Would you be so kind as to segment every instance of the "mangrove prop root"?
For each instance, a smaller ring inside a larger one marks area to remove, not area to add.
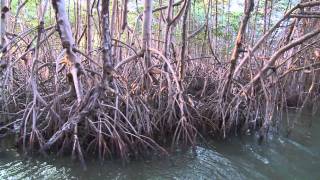
[[[18,147],[26,152],[57,153],[61,155],[67,154],[80,161],[85,169],[85,159],[90,156],[106,159],[115,156],[127,160],[136,156],[146,156],[155,152],[166,155],[168,145],[174,148],[187,145],[196,146],[198,137],[226,137],[230,134],[247,133],[251,131],[259,131],[259,139],[263,139],[273,125],[277,125],[289,108],[296,108],[300,114],[305,107],[319,108],[320,78],[319,52],[315,47],[320,47],[320,33],[319,20],[312,16],[316,15],[320,7],[320,1],[303,2],[286,11],[280,20],[260,34],[247,28],[254,27],[255,6],[252,0],[245,0],[244,16],[240,24],[240,29],[234,32],[235,38],[226,44],[218,44],[223,38],[212,37],[218,25],[213,29],[211,20],[207,19],[205,25],[193,21],[195,0],[182,0],[178,2],[171,0],[152,9],[153,1],[148,0],[144,1],[144,11],[137,17],[135,27],[130,27],[127,11],[110,11],[110,1],[105,0],[87,4],[89,26],[81,29],[81,18],[77,16],[75,29],[69,21],[65,0],[52,0],[56,26],[48,26],[44,20],[48,1],[44,1],[39,9],[39,25],[16,33],[15,30],[26,25],[20,25],[17,19],[13,30],[6,28],[10,26],[1,26],[0,88],[0,138],[14,132],[17,136]],[[16,13],[16,18],[22,13],[21,9],[26,7],[29,2],[21,3]],[[205,17],[210,18],[213,12],[208,6]],[[99,13],[92,13],[96,5],[102,6]],[[294,126],[294,120],[287,122],[290,131]],[[128,11],[128,1],[124,1],[123,8]],[[8,19],[4,15],[0,24],[5,24]],[[159,32],[152,26],[159,21]],[[182,28],[181,37],[174,34]],[[154,13],[160,13],[159,19],[155,19]],[[93,20],[99,21],[97,27],[93,25]],[[224,52],[232,49],[230,44],[234,44],[233,52]],[[201,44],[194,39],[203,38]],[[82,39],[87,39],[85,47]],[[116,16],[121,12],[122,16]]]

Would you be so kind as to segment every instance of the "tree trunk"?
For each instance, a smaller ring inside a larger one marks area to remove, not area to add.
[[[128,7],[128,0],[123,0],[123,12],[122,19],[121,30],[124,31],[127,25],[127,21]]]
[[[7,0],[1,0],[1,34],[0,32],[1,36],[0,43],[2,49],[5,45],[7,40],[6,39],[6,23],[7,19],[6,14],[9,10],[8,6],[7,5]],[[4,49],[1,51],[5,52],[6,50]]]
[[[191,0],[186,0],[187,2],[185,3],[187,3],[185,11],[183,17],[182,34],[182,40],[181,55],[179,65],[179,78],[180,84],[182,87],[182,82],[184,77],[185,59],[187,43],[187,21],[189,9],[191,2]]]
[[[0,53],[3,53],[0,60],[0,72],[4,69],[8,68],[6,67],[8,66],[3,54],[5,54],[7,50],[7,45],[6,30],[7,18],[7,14],[6,14],[9,10],[8,6],[7,5],[7,0],[1,0],[1,18],[0,27],[1,25],[0,32],[0,47],[1,51]],[[2,85],[0,87],[2,87],[4,82],[1,82],[0,80],[0,82]],[[0,79],[2,78],[1,76]]]
[[[73,49],[75,46],[75,41],[73,37],[71,27],[65,7],[65,1],[63,0],[52,0],[52,4],[55,11],[58,31],[61,39],[63,48],[66,49],[67,57],[67,67],[72,77],[73,85],[76,92],[78,103],[80,103],[82,98],[82,87],[78,77],[82,72],[81,62],[79,60],[76,54]]]
[[[93,19],[91,11],[91,0],[87,0],[87,53],[89,56],[93,48]]]
[[[170,23],[172,19],[173,2],[173,0],[169,0],[168,5],[166,21],[166,28],[165,37],[164,50],[164,54],[166,58],[167,56],[167,59],[169,55],[169,51],[171,39],[171,25]]]
[[[144,9],[143,18],[144,16],[143,23],[143,37],[142,41],[143,41],[142,47],[142,51],[144,51],[145,68],[146,68],[149,66],[150,62],[150,51],[149,49],[151,45],[151,41],[152,19],[152,0],[144,0]]]
[[[223,95],[224,98],[228,93],[229,92],[232,79],[236,66],[239,55],[242,50],[242,45],[245,32],[248,21],[250,17],[250,13],[251,13],[254,7],[254,0],[247,0],[245,1],[244,16],[240,25],[234,48],[232,53],[230,62],[231,64],[230,69],[227,76],[227,80],[222,91]]]
[[[102,53],[103,67],[103,84],[106,86],[110,86],[110,84],[112,80],[112,55],[111,36],[109,26],[109,7],[110,1],[108,0],[102,0],[101,4],[102,28],[103,40],[102,49],[103,55]]]

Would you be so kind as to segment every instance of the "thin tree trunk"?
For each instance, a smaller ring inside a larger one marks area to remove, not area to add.
[[[166,29],[165,33],[164,50],[164,54],[166,58],[167,56],[167,59],[169,55],[169,51],[171,39],[171,27],[170,23],[172,19],[172,14],[173,4],[174,0],[169,0],[168,3],[169,3],[168,5],[166,21]]]
[[[144,63],[145,67],[143,68],[147,69],[150,65],[150,60],[151,56],[149,48],[151,47],[152,25],[152,0],[144,0],[144,11],[143,15],[144,19],[143,20],[143,28],[142,50],[144,53]]]
[[[111,26],[114,27],[110,29],[111,37],[112,39],[114,36],[116,26],[117,10],[116,10],[118,5],[116,4],[118,4],[118,0],[113,0],[112,3],[113,4],[112,9],[112,13]]]
[[[263,33],[264,35],[267,31],[267,26],[268,10],[268,0],[265,0],[264,7],[264,12],[263,27]],[[263,45],[264,47],[262,50],[262,55],[264,56],[266,55],[266,51],[267,43],[266,41]]]
[[[215,48],[216,52],[214,53],[217,53],[218,37],[218,0],[215,0]]]
[[[128,7],[128,0],[123,0],[123,13],[122,17],[121,30],[124,31],[127,25],[127,21]]]
[[[4,78],[5,80],[3,73],[2,75],[2,70],[7,68],[8,66],[8,62],[4,59],[6,59],[4,55],[6,53],[7,49],[7,42],[6,33],[7,17],[7,13],[9,10],[8,6],[7,5],[7,1],[5,0],[1,0],[1,10],[0,35],[0,53],[2,53],[2,55],[0,59],[0,89],[2,89],[5,85],[6,84]],[[0,101],[2,97],[1,97],[2,95],[0,93]],[[1,104],[0,106],[1,108]]]
[[[231,64],[229,72],[228,72],[226,84],[225,84],[222,92],[223,94],[223,98],[229,92],[232,79],[236,66],[237,62],[237,60],[241,51],[243,45],[242,45],[247,24],[250,17],[250,13],[251,13],[254,7],[254,0],[246,0],[245,3],[244,16],[240,25],[234,48],[231,57],[230,64]]]
[[[103,78],[102,80],[104,85],[109,87],[112,80],[112,53],[111,36],[109,26],[109,7],[110,1],[108,0],[102,0],[101,5],[102,5],[101,9],[102,27],[103,42],[102,46],[102,50],[103,70]]]
[[[229,51],[230,44],[232,40],[231,37],[229,40],[230,32],[230,15],[231,13],[230,8],[231,4],[231,0],[228,0],[227,7],[227,20],[226,31],[225,35],[226,43],[225,42],[226,46],[225,45],[226,49],[226,59],[229,59],[230,56]]]
[[[93,48],[93,17],[91,11],[91,0],[87,0],[87,54],[89,55]]]
[[[68,63],[66,64],[69,71],[72,77],[73,83],[74,88],[76,92],[78,103],[80,103],[82,99],[82,86],[80,81],[79,80],[79,76],[82,72],[82,68],[81,63],[73,49],[75,46],[75,41],[72,34],[72,30],[71,27],[65,7],[65,1],[63,0],[52,0],[52,4],[55,11],[58,30],[62,44],[63,48],[66,49]]]
[[[179,76],[180,86],[182,86],[182,82],[184,77],[185,59],[187,43],[187,21],[189,9],[191,3],[190,1],[192,0],[186,0],[187,2],[186,8],[183,16],[182,35],[182,40],[181,55],[181,59],[179,63]]]
[[[1,0],[1,25],[0,23],[1,27],[1,37],[0,42],[1,48],[3,48],[7,42],[6,35],[6,30],[7,18],[6,14],[9,10],[8,6],[7,5],[7,0]],[[2,52],[5,52],[6,50],[7,49],[2,49]]]
[[[81,29],[82,24],[81,19],[81,6],[80,1],[76,1],[76,5],[75,3],[76,7],[74,8],[76,8],[75,12],[76,16],[76,27],[75,38],[75,42],[79,42],[79,39],[81,35],[81,31],[82,27]]]

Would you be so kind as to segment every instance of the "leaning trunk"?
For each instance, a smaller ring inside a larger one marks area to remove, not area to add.
[[[68,62],[66,64],[69,71],[69,73],[72,77],[72,83],[76,92],[78,103],[81,101],[82,97],[82,88],[81,83],[79,80],[79,76],[82,72],[81,63],[73,49],[75,46],[75,41],[72,34],[71,27],[65,7],[65,1],[63,0],[52,0],[52,4],[55,11],[58,31],[61,39],[63,48],[66,49],[67,54],[67,58],[66,58]]]

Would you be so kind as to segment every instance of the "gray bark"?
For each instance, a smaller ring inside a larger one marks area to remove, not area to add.
[[[68,68],[71,75],[72,75],[73,85],[76,92],[78,103],[80,103],[82,98],[82,87],[78,77],[81,73],[82,72],[81,63],[73,49],[75,46],[75,41],[72,34],[71,27],[65,7],[65,1],[63,0],[52,0],[52,4],[55,11],[58,31],[61,39],[63,48],[65,48],[67,53],[67,68]]]

